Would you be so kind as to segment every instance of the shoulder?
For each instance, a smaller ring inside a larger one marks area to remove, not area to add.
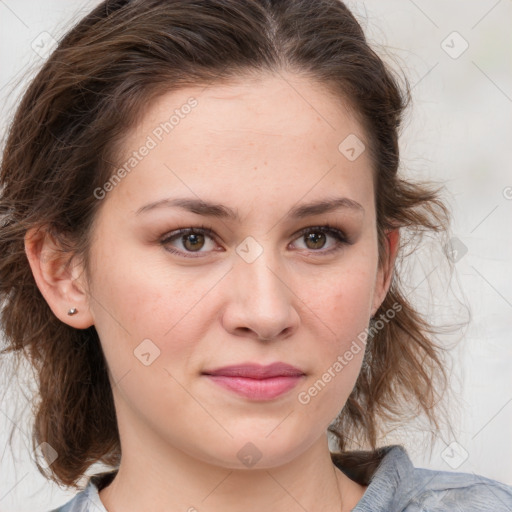
[[[90,477],[85,488],[77,494],[70,500],[61,506],[48,512],[107,512],[99,497],[99,491],[112,480],[116,473],[116,471],[110,471],[95,475]]]
[[[59,507],[48,512],[107,512],[99,500],[98,492],[96,488],[93,488],[92,483],[88,483],[87,487],[76,495],[66,503]]]
[[[468,512],[512,512],[512,487],[500,482],[472,473],[466,473],[430,470],[421,468],[415,468],[410,502],[404,510],[409,511],[421,510],[426,507],[430,510],[437,512],[457,510]]]
[[[48,512],[92,512],[96,508],[89,499],[90,492],[88,488],[89,484],[88,487],[76,495],[70,500],[61,506]]]
[[[421,512],[425,511],[434,512],[512,512],[512,486],[472,473],[433,470],[414,467],[404,447],[400,445],[390,445],[380,449],[380,462],[370,478],[365,493],[353,512],[380,511]]]

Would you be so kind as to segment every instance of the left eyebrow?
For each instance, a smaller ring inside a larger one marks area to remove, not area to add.
[[[340,209],[347,209],[364,213],[364,209],[362,205],[354,200],[344,197],[338,198],[330,198],[318,201],[307,203],[293,208],[285,217],[289,219],[301,219],[310,216],[328,213]]]
[[[200,215],[235,220],[239,222],[241,220],[238,212],[222,204],[208,202],[200,199],[192,198],[166,198],[143,206],[137,210],[136,215],[161,207],[178,207]],[[340,209],[347,209],[364,213],[364,209],[362,205],[354,200],[344,197],[329,198],[300,205],[293,208],[286,214],[285,218],[290,219],[301,219],[310,216],[331,212]]]

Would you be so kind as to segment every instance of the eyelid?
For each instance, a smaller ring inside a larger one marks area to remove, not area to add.
[[[345,245],[352,245],[354,242],[347,236],[345,231],[328,223],[318,225],[308,226],[294,233],[292,242],[296,240],[307,233],[316,231],[328,234],[335,239],[335,245],[330,249],[325,250],[321,249],[315,250],[302,249],[302,251],[308,251],[313,254],[324,255],[330,254],[340,249]],[[211,227],[203,225],[199,226],[193,226],[174,230],[159,239],[159,243],[164,246],[172,240],[177,238],[181,235],[196,233],[208,236],[217,243],[217,236]],[[208,254],[214,251],[206,251],[206,253],[201,252],[173,250],[163,247],[169,252],[191,258],[198,257],[202,254]]]
[[[316,230],[320,232],[323,232],[335,237],[339,237],[340,241],[342,241],[348,244],[352,243],[347,235],[344,230],[335,226],[334,226],[327,223],[319,225],[309,226],[300,230],[293,235],[295,236],[294,240],[305,234]]]
[[[159,238],[159,244],[165,247],[166,244],[170,243],[171,240],[176,239],[181,235],[191,234],[193,233],[202,234],[208,236],[217,243],[217,236],[211,227],[204,225],[199,226],[193,226],[184,228],[180,228],[172,231]],[[191,255],[195,253],[191,251],[185,253],[181,251],[165,249],[172,253],[181,254],[187,254]],[[194,256],[187,256],[190,257],[196,257]],[[201,254],[199,251],[197,254]]]

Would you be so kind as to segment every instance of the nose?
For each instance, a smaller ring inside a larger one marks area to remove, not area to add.
[[[297,309],[299,300],[293,292],[291,280],[270,250],[265,250],[254,261],[249,262],[240,257],[236,259],[230,276],[230,280],[227,284],[230,288],[228,303],[224,309],[222,322],[225,329],[232,334],[240,336],[249,337],[262,341],[270,341],[289,337],[296,331],[300,319]]]

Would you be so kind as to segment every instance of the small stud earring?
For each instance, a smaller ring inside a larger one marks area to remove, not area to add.
[[[68,315],[73,315],[77,313],[79,311],[75,308],[72,308],[68,310]]]

